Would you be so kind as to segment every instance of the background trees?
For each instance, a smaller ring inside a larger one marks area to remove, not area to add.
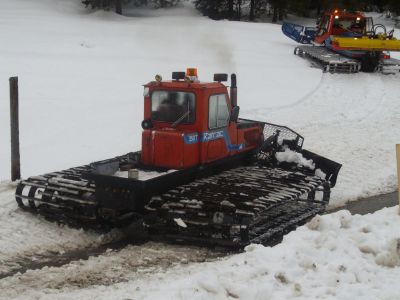
[[[266,13],[272,15],[272,21],[276,22],[283,19],[285,15],[289,13],[305,17],[315,17],[320,15],[323,10],[330,8],[342,8],[366,11],[375,10],[380,11],[389,10],[394,13],[400,14],[400,0],[193,0],[196,7],[202,14],[213,19],[244,20],[255,21],[257,18]],[[98,8],[103,9],[116,9],[117,13],[121,13],[123,5],[144,6],[150,6],[156,8],[168,7],[176,5],[183,0],[82,0],[83,4],[94,9]]]
[[[129,5],[138,7],[143,6],[151,6],[155,8],[161,8],[174,6],[178,4],[181,0],[82,0],[83,4],[93,9],[111,9],[115,8],[116,13],[122,14],[122,10],[124,5]]]
[[[315,17],[320,15],[323,10],[331,8],[337,8],[358,10],[367,11],[375,10],[382,11],[388,9],[393,12],[400,13],[400,0],[309,0],[195,0],[194,2],[197,8],[205,15],[213,19],[246,20],[254,21],[258,17],[268,11],[272,16],[272,21],[276,22],[282,19],[288,12],[299,16],[308,17]]]

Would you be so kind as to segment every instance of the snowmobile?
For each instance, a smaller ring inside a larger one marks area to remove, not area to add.
[[[144,86],[144,114],[141,150],[116,157],[61,171],[31,177],[19,183],[16,190],[16,201],[21,208],[40,214],[49,220],[74,226],[99,230],[138,224],[150,239],[230,247],[242,247],[250,243],[269,244],[324,210],[330,198],[330,191],[335,185],[341,165],[302,148],[304,139],[301,135],[286,127],[264,122],[239,118],[239,108],[237,101],[236,75],[232,73],[230,92],[224,82],[228,80],[228,74],[214,74],[214,82],[199,82],[196,69],[190,68],[185,72],[173,72],[171,81],[164,81],[160,75]]]
[[[308,27],[285,22],[282,26],[282,30],[284,34],[302,45],[295,48],[294,54],[311,59],[319,65],[325,72],[338,73],[356,73],[360,71],[367,72],[372,72],[379,71],[385,74],[395,74],[400,72],[400,60],[395,59],[390,57],[389,51],[400,51],[400,41],[394,37],[394,29],[389,31],[381,24],[374,24],[373,19],[365,16],[359,12],[351,12],[335,9],[337,10],[325,11],[317,23],[317,27]]]

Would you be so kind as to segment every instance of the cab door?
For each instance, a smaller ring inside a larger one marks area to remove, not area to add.
[[[208,130],[202,133],[201,139],[202,145],[203,162],[208,163],[229,156],[230,152],[229,146],[231,143],[228,129],[230,116],[227,95],[223,93],[219,94],[214,94],[210,95],[208,103]]]

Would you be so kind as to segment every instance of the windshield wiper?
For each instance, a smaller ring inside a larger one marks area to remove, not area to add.
[[[190,111],[189,110],[187,111],[174,122],[171,126],[171,128],[174,128],[183,120],[190,114]]]

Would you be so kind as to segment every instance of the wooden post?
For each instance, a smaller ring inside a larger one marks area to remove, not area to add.
[[[396,154],[397,162],[397,169],[398,185],[398,194],[399,206],[400,204],[400,144],[397,144],[396,146],[396,150],[397,156]]]
[[[19,102],[18,85],[18,77],[10,77],[9,81],[10,87],[10,114],[11,136],[11,180],[13,181],[17,180],[21,178],[20,169],[20,160],[19,137],[19,105],[18,100]]]

